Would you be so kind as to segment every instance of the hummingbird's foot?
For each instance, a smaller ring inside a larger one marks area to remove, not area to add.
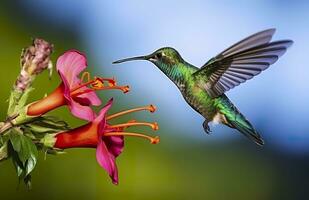
[[[210,128],[208,124],[208,122],[206,119],[203,123],[203,127],[206,134],[211,134],[211,132]]]

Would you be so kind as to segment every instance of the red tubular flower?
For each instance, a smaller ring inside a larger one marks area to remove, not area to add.
[[[144,107],[137,108],[121,112],[108,116],[105,115],[112,104],[112,100],[110,100],[106,106],[101,110],[98,116],[96,116],[94,120],[87,124],[69,131],[59,133],[55,135],[53,146],[55,148],[63,149],[72,148],[96,148],[96,156],[97,160],[101,167],[105,169],[108,173],[112,180],[113,184],[118,184],[118,174],[117,167],[115,161],[116,157],[120,155],[123,150],[124,144],[124,136],[132,136],[145,138],[149,140],[153,144],[157,144],[159,141],[159,136],[153,137],[137,133],[128,132],[124,132],[124,129],[133,126],[149,126],[154,130],[158,130],[158,126],[157,123],[137,122],[134,120],[122,124],[112,125],[107,121],[128,113],[144,110],[147,110],[151,112],[154,112],[156,108],[152,105]]]
[[[94,119],[95,115],[94,111],[89,107],[92,105],[97,106],[101,104],[101,100],[97,96],[95,92],[96,90],[119,89],[126,93],[130,90],[128,86],[117,86],[114,79],[110,79],[98,77],[90,78],[89,72],[83,72],[81,79],[78,78],[79,74],[85,69],[87,65],[87,61],[85,56],[81,53],[75,50],[69,50],[62,55],[58,58],[56,66],[62,82],[51,94],[44,98],[38,101],[33,103],[29,106],[27,111],[27,115],[32,116],[36,116],[44,114],[49,111],[63,105],[67,105],[73,115],[79,118],[90,121]],[[108,85],[104,85],[107,80]],[[88,79],[85,82],[84,79]]]

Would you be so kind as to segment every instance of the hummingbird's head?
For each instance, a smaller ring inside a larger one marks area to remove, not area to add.
[[[147,60],[153,63],[159,67],[160,68],[163,66],[168,67],[166,68],[174,66],[180,62],[183,62],[183,60],[179,53],[173,48],[169,47],[163,47],[148,55],[142,56],[133,57],[120,60],[113,62],[113,64],[115,64],[129,61],[136,60]]]

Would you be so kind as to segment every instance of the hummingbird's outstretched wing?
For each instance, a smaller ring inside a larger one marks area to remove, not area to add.
[[[269,66],[277,61],[279,57],[285,53],[288,47],[292,45],[293,41],[289,40],[283,40],[272,42],[270,42],[275,31],[275,29],[269,29],[257,33],[244,39],[230,47],[211,59],[197,71],[192,75],[198,80],[198,84],[205,89],[210,96],[214,98],[233,88],[241,83],[245,82],[269,67]]]

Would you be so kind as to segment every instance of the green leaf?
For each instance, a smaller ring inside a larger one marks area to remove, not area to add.
[[[11,143],[8,145],[8,149],[9,153],[12,157],[12,161],[14,166],[16,170],[17,176],[20,177],[22,176],[24,169],[23,171],[23,166],[20,160],[17,152],[15,151],[14,150]]]
[[[23,175],[23,170],[22,166],[18,164],[19,163],[14,161],[15,169],[16,167],[17,176],[20,177],[21,177],[22,173]]]
[[[22,162],[25,162],[26,175],[30,174],[33,170],[35,167],[37,162],[38,152],[36,147],[33,143],[32,140],[26,137],[24,137],[22,148],[23,148],[21,152],[26,152],[22,155],[19,154],[19,155]]]
[[[32,154],[28,160],[27,159],[26,166],[26,175],[28,175],[32,172],[36,165],[37,161],[37,157],[33,155]]]
[[[34,167],[30,167],[33,165],[33,162],[35,166],[36,162],[36,158],[38,154],[36,146],[33,144],[32,140],[24,136],[23,135],[21,142],[21,150],[18,155],[20,159],[26,168],[26,170],[28,166],[31,168],[30,173]]]
[[[31,181],[31,175],[30,174],[25,177],[24,178],[24,182],[29,190],[32,188]]]
[[[15,128],[14,130],[13,128],[10,134],[10,141],[12,145],[14,151],[17,153],[19,160],[22,163],[15,163],[17,168],[17,172],[19,175],[20,169],[21,167],[21,171],[25,170],[25,176],[26,176],[32,172],[37,162],[38,152],[37,148],[30,138],[27,137],[22,134],[19,130]]]
[[[2,146],[2,145],[6,144],[9,139],[9,135],[7,134],[3,134],[1,135],[0,136],[0,146]]]
[[[0,148],[0,161],[4,160],[8,158],[8,151],[7,142],[3,144]]]
[[[13,90],[12,90],[10,95],[9,102],[8,113],[7,111],[8,116],[13,115],[15,111],[15,107],[22,94],[23,93]]]
[[[26,104],[28,98],[31,91],[33,91],[33,88],[29,87],[31,88],[28,88],[23,92],[12,90],[11,93],[9,100],[8,116],[12,116],[14,114],[19,112]]]
[[[39,122],[44,123],[44,125],[47,125],[48,127],[61,129],[63,130],[70,129],[69,125],[64,121],[59,119],[58,117],[52,116],[43,116],[42,118],[41,116]]]
[[[54,129],[44,126],[41,125],[37,123],[33,123],[31,124],[26,125],[31,129],[29,130],[33,130],[31,131],[38,133],[45,133],[52,132]]]
[[[6,160],[10,155],[9,156],[8,147],[8,143],[9,137],[6,133],[6,135],[1,135],[0,138],[0,161]]]
[[[15,112],[18,112],[20,110],[26,105],[28,97],[29,97],[30,93],[31,92],[35,89],[31,87],[29,88],[28,88],[24,91],[17,104],[15,107]]]
[[[21,148],[21,135],[23,134],[19,133],[16,129],[11,129],[11,132],[9,134],[10,141],[13,147],[13,148],[16,152],[20,152]]]
[[[11,155],[13,164],[16,170],[17,176],[18,176],[20,181],[23,180],[26,185],[28,189],[31,189],[31,176],[30,172],[32,171],[35,166],[36,162],[36,158],[33,153],[32,155],[30,152],[31,157],[29,158],[31,159],[27,159],[25,166],[20,159],[20,154],[14,150],[14,149],[11,143],[8,143],[8,147],[9,155]],[[27,142],[27,139],[26,140]],[[22,151],[22,148],[21,149]]]
[[[37,117],[28,123],[22,126],[28,133],[29,131],[35,133],[39,134],[48,133],[56,133],[70,129],[68,125],[65,121],[60,120],[55,117],[47,116],[43,116],[45,117]]]
[[[49,148],[50,149],[46,149],[46,153],[56,155],[63,154],[67,153],[63,151],[65,150],[61,149]]]

